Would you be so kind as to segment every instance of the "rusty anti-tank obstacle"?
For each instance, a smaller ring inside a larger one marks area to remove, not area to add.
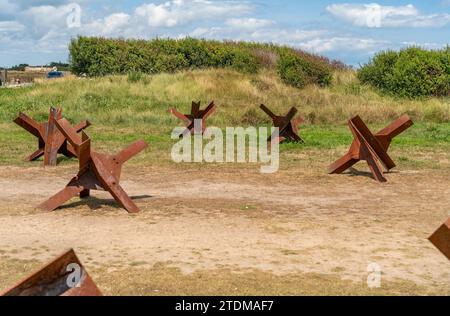
[[[338,160],[329,167],[329,174],[339,174],[350,168],[355,164],[361,160],[365,160],[368,164],[374,178],[380,182],[386,182],[380,163],[385,167],[387,171],[393,169],[396,165],[387,153],[393,138],[397,136],[413,125],[413,123],[409,116],[405,114],[386,128],[374,135],[358,115],[347,122],[354,137],[353,142],[347,154]]]
[[[142,140],[135,142],[117,154],[112,156],[99,153],[95,151],[91,150],[91,140],[83,130],[81,137],[65,118],[55,121],[58,128],[67,139],[77,152],[79,160],[79,173],[69,183],[65,188],[42,204],[37,208],[47,211],[53,211],[67,201],[78,195],[82,198],[90,196],[90,190],[104,190],[110,192],[119,205],[125,209],[130,213],[136,213],[140,210],[119,184],[122,167],[124,163],[146,148],[147,144]]]
[[[25,278],[9,289],[3,292],[0,296],[102,296],[102,293],[91,278],[79,259],[76,255],[73,249],[71,249],[50,262],[37,271]]]
[[[14,122],[38,138],[38,150],[36,151],[26,158],[29,161],[34,161],[44,155],[44,166],[57,166],[57,154],[62,154],[69,158],[76,157],[77,154],[73,147],[69,144],[63,134],[58,129],[55,124],[56,121],[62,118],[62,110],[51,107],[49,111],[49,115],[48,122],[40,123],[29,117],[25,113],[20,113],[18,117],[14,121]],[[90,126],[90,121],[84,121],[75,126],[75,130],[79,132]]]
[[[298,111],[296,107],[292,107],[286,116],[277,116],[262,103],[260,107],[272,120],[273,126],[279,129],[279,136],[277,140],[280,143],[286,140],[296,142],[304,143],[304,140],[299,136],[298,132],[299,126],[304,120],[303,118],[299,117],[295,119],[294,118]],[[268,142],[271,142],[273,137],[273,133],[268,139]]]
[[[450,216],[447,221],[431,236],[429,237],[429,241],[450,260]]]
[[[180,134],[180,138],[187,135],[195,133],[195,120],[201,120],[202,126],[201,125],[202,131],[201,129],[202,135],[206,129],[206,122],[207,118],[211,116],[216,110],[216,106],[213,100],[204,110],[200,110],[200,102],[194,102],[193,100],[191,107],[191,114],[183,114],[174,108],[169,108],[169,112],[184,122],[186,126],[186,128],[183,133]]]

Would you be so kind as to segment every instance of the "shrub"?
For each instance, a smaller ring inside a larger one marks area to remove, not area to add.
[[[259,68],[257,58],[253,56],[250,50],[224,44],[219,42],[198,40],[189,38],[182,40],[165,39],[167,40],[156,39],[151,41],[133,40],[111,39],[80,36],[72,40],[69,47],[71,64],[71,69],[76,75],[85,74],[89,76],[101,76],[109,74],[123,74],[135,71],[146,73],[175,72],[180,70],[216,67],[228,67],[244,72],[256,72]]]
[[[310,59],[302,57],[296,52],[284,50],[280,54],[280,58],[278,64],[278,72],[282,80],[288,84],[300,88],[304,87],[305,85],[315,83],[324,86],[329,85],[332,80],[332,73],[331,69],[328,65],[321,61],[316,60],[314,61]]]
[[[302,88],[306,84],[305,79],[305,74],[302,67],[301,62],[294,54],[290,53],[291,54],[282,54],[278,63],[278,72],[281,78],[284,82],[289,84],[298,88]]]
[[[416,47],[411,47],[398,52],[392,51],[385,51],[378,54],[367,64],[362,67],[358,72],[358,77],[362,82],[373,86],[384,92],[395,96],[412,98],[428,96],[450,96],[450,48],[439,50],[427,50]]]
[[[261,67],[276,68],[284,82],[300,88],[308,84],[329,85],[331,81],[332,62],[325,58],[289,48],[266,44],[211,41],[189,38],[178,40],[173,39],[137,40],[110,39],[94,37],[85,37],[81,36],[72,40],[69,47],[71,66],[71,70],[78,75],[85,74],[89,76],[102,76],[112,74],[132,74],[136,73],[153,74],[164,72],[174,72],[189,69],[216,68],[229,68],[245,73],[257,73]],[[336,66],[339,62],[334,62]]]

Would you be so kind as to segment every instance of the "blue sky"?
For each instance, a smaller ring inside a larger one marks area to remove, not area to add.
[[[384,1],[296,0],[280,0],[276,1],[260,0],[170,0],[163,1],[151,0],[90,0],[67,1],[63,0],[0,0],[0,66],[9,66],[20,63],[43,64],[53,61],[68,61],[67,43],[78,34],[97,36],[152,39],[157,36],[179,38],[188,36],[202,38],[270,42],[288,45],[341,60],[355,66],[368,61],[377,51],[390,48],[397,49],[412,45],[418,45],[430,48],[440,48],[450,43],[450,0],[414,1]]]

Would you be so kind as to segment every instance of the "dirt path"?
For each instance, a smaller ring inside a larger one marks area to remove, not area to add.
[[[361,281],[367,278],[367,265],[373,261],[381,266],[385,280],[404,279],[426,286],[447,286],[450,294],[450,262],[427,241],[427,237],[448,217],[450,210],[450,174],[439,171],[407,171],[389,174],[388,184],[379,184],[367,177],[350,175],[330,176],[304,170],[283,171],[275,175],[261,175],[254,170],[204,169],[199,177],[195,169],[168,169],[164,170],[133,168],[125,167],[122,185],[143,211],[139,214],[131,216],[116,206],[107,193],[95,191],[86,203],[74,199],[54,213],[41,213],[33,207],[63,187],[74,172],[73,165],[56,169],[0,167],[0,252],[5,258],[46,260],[72,246],[88,267],[106,267],[111,271],[131,266],[149,267],[162,262],[188,273],[203,269],[229,267],[236,271],[244,269],[256,269],[281,275],[286,273],[307,272],[337,274],[343,279]]]

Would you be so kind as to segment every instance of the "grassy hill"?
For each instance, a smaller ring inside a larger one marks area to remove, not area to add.
[[[43,81],[33,87],[17,90],[2,90],[1,97],[0,120],[7,122],[19,111],[25,111],[31,114],[46,117],[46,108],[51,104],[63,106],[66,114],[74,119],[80,119],[88,117],[120,126],[154,125],[171,129],[175,121],[165,112],[170,105],[187,111],[192,100],[200,100],[204,103],[214,99],[219,107],[219,114],[213,117],[212,122],[221,127],[232,125],[246,126],[268,122],[267,117],[258,107],[262,103],[279,112],[285,112],[292,106],[297,106],[301,115],[305,117],[308,124],[344,124],[351,116],[359,114],[369,123],[383,123],[396,118],[407,111],[415,121],[440,123],[450,121],[450,98],[431,98],[419,100],[399,99],[380,95],[370,88],[359,83],[353,71],[339,71],[334,73],[333,84],[328,87],[308,86],[303,89],[298,89],[285,84],[271,71],[262,71],[257,74],[245,74],[230,70],[220,69],[184,71],[174,74],[111,76],[84,79],[72,77],[54,81]]]
[[[95,78],[82,78],[70,77],[60,80],[39,82],[35,86],[21,89],[0,89],[0,121],[4,131],[0,133],[0,140],[3,144],[0,159],[2,163],[17,162],[17,157],[26,154],[31,146],[35,147],[34,138],[11,122],[20,111],[42,121],[47,119],[49,105],[61,106],[65,116],[74,122],[88,119],[94,124],[87,132],[95,138],[94,146],[98,148],[117,149],[134,139],[145,138],[151,145],[151,150],[137,159],[169,162],[170,149],[174,141],[170,140],[170,131],[182,123],[168,113],[167,109],[173,106],[184,112],[188,111],[192,100],[202,100],[202,105],[214,99],[219,111],[210,119],[209,124],[223,128],[227,126],[270,126],[270,121],[258,107],[263,102],[276,113],[285,114],[293,105],[299,109],[299,114],[307,120],[300,132],[307,141],[306,145],[288,144],[281,146],[285,155],[310,150],[333,150],[347,146],[351,138],[346,123],[349,118],[358,113],[375,130],[406,112],[410,114],[417,125],[396,140],[397,144],[411,150],[431,147],[441,152],[450,149],[450,100],[446,98],[431,98],[424,100],[397,99],[380,95],[370,88],[359,83],[353,71],[338,71],[334,73],[332,84],[328,87],[310,85],[301,90],[286,84],[272,71],[264,70],[256,74],[247,74],[227,69],[209,69],[204,70],[189,70],[173,74],[108,76]],[[404,160],[410,159],[405,155]]]

